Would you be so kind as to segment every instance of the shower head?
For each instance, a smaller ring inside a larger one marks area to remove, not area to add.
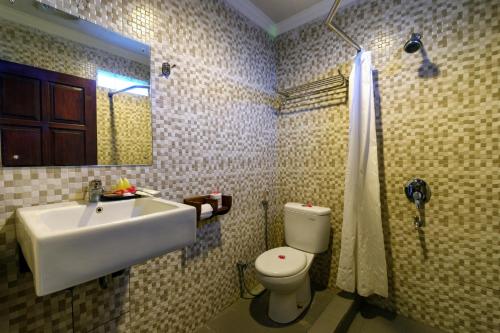
[[[405,52],[410,53],[414,53],[419,50],[422,46],[421,37],[422,37],[420,33],[412,33],[410,39],[405,43],[404,48]]]

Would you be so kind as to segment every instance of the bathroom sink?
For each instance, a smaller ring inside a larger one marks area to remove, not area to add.
[[[121,201],[92,203],[80,202],[76,201],[17,209],[16,224],[17,238],[27,263],[33,273],[36,295],[41,296],[73,286],[143,262],[150,258],[193,244],[196,237],[196,211],[194,207],[157,198],[141,198]]]

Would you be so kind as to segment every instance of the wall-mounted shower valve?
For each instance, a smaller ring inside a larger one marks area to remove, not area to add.
[[[415,178],[407,183],[404,189],[406,196],[410,202],[414,203],[417,209],[418,216],[415,217],[414,222],[415,228],[418,229],[424,225],[424,216],[423,212],[425,203],[429,201],[431,196],[431,192],[429,187],[425,181],[421,179]]]
[[[423,208],[424,204],[430,200],[431,193],[429,187],[425,181],[419,178],[415,178],[406,184],[405,189],[405,193],[410,202],[416,203],[417,209]]]

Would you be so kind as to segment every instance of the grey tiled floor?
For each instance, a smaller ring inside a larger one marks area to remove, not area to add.
[[[295,321],[292,324],[282,325],[275,323],[267,317],[267,307],[269,296],[267,292],[261,296],[252,300],[241,299],[221,313],[206,325],[195,333],[232,333],[236,332],[241,333],[260,333],[275,332],[298,333],[305,333],[324,310],[335,294],[329,290],[322,291],[315,291],[313,295],[313,300],[307,312],[303,314]]]
[[[443,331],[426,325],[399,315],[391,315],[388,313],[371,306],[364,306],[356,316],[351,324],[347,333],[444,333]]]
[[[331,299],[334,297],[335,293],[329,290],[315,291],[313,301],[308,311],[291,324],[285,325],[280,325],[273,322],[267,317],[267,304],[269,295],[266,293],[259,297],[253,300],[247,300],[241,299],[197,331],[195,333],[265,333],[269,332],[306,333],[327,306]],[[347,333],[443,333],[443,332],[420,323],[401,316],[391,316],[391,315],[372,307],[363,307],[353,321]]]

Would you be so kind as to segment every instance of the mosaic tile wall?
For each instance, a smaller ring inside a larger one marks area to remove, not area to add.
[[[105,52],[50,35],[40,31],[5,20],[0,20],[0,59],[37,67],[95,80],[99,69],[145,81],[149,81],[149,66]],[[150,98],[137,95],[124,94],[114,95],[114,111],[111,115],[107,88],[98,87],[97,94],[98,164],[125,165],[135,164],[140,165],[151,165],[152,159],[151,110]]]
[[[462,1],[440,0],[426,1],[370,0],[360,2],[340,12],[336,22],[355,40],[373,53],[376,84],[377,128],[381,174],[381,194],[386,245],[390,276],[390,301],[373,300],[410,317],[450,332],[500,332],[500,120],[499,111],[500,83],[500,4],[496,1]],[[310,201],[332,208],[333,245],[331,252],[320,257],[314,268],[314,279],[334,287],[339,254],[348,127],[348,106],[330,108],[280,116],[278,122],[278,166],[279,206],[288,201]],[[279,87],[287,88],[333,74],[339,67],[347,76],[355,50],[317,21],[280,36],[277,41],[277,74]],[[414,208],[403,195],[403,185],[414,176],[425,179],[431,187],[433,195],[426,209],[427,224],[419,235],[413,227]],[[426,55],[404,53],[402,47],[412,31],[422,32]],[[276,235],[282,233],[277,222]]]
[[[274,43],[267,35],[221,1],[206,0],[62,1],[45,2],[152,45],[152,74],[153,165],[149,167],[128,167],[36,168],[0,169],[0,318],[0,332],[11,332],[192,332],[239,297],[236,261],[252,261],[264,249],[262,200],[263,191],[268,190],[271,202],[270,219],[274,216],[276,168],[276,117],[271,106],[273,88],[276,84]],[[101,178],[106,186],[113,183],[122,175],[139,185],[159,189],[164,198],[180,201],[183,197],[206,192],[216,188],[233,195],[233,207],[230,213],[198,229],[196,243],[191,247],[162,256],[133,267],[122,276],[114,278],[108,289],[102,291],[94,281],[41,298],[35,297],[31,273],[19,273],[17,261],[18,255],[14,226],[14,210],[19,207],[81,198],[83,189],[92,178]],[[178,65],[168,80],[160,77],[161,64],[164,60]],[[18,53],[24,48],[21,44],[9,52]]]
[[[347,75],[353,50],[317,22],[291,32],[274,42],[224,3],[213,0],[90,0],[43,0],[45,2],[152,45],[153,166],[149,167],[45,168],[0,169],[0,332],[111,332],[191,332],[238,298],[236,260],[253,260],[263,249],[263,214],[260,203],[264,189],[270,191],[273,244],[282,242],[281,207],[285,201],[307,201],[332,207],[333,249],[319,257],[313,271],[315,280],[333,286],[338,258],[348,114],[346,106],[276,117],[270,105],[274,85],[285,88],[332,74],[339,68]],[[382,303],[406,315],[451,332],[494,332],[499,326],[499,183],[499,149],[498,84],[499,6],[493,1],[367,1],[340,12],[338,24],[368,49],[373,50],[376,72],[384,224],[390,269],[391,301]],[[32,275],[18,272],[13,213],[17,207],[80,198],[88,180],[98,177],[108,184],[125,175],[140,185],[161,189],[163,197],[176,200],[217,187],[234,195],[233,212],[198,229],[196,245],[146,262],[115,278],[106,291],[99,289],[96,280],[40,299],[34,296]],[[422,235],[416,234],[412,226],[413,207],[402,197],[402,185],[414,175],[428,180],[434,195],[427,209],[427,225]],[[407,55],[400,50],[412,29],[422,30],[429,61],[423,63],[420,54]],[[169,81],[159,77],[160,64],[166,60],[178,65]]]
[[[149,96],[136,95],[132,94],[119,94],[113,96],[113,105],[112,112],[110,112],[110,100],[108,96],[109,89],[98,87],[96,92],[97,106],[98,165],[152,165],[152,159],[151,110],[151,105]]]

